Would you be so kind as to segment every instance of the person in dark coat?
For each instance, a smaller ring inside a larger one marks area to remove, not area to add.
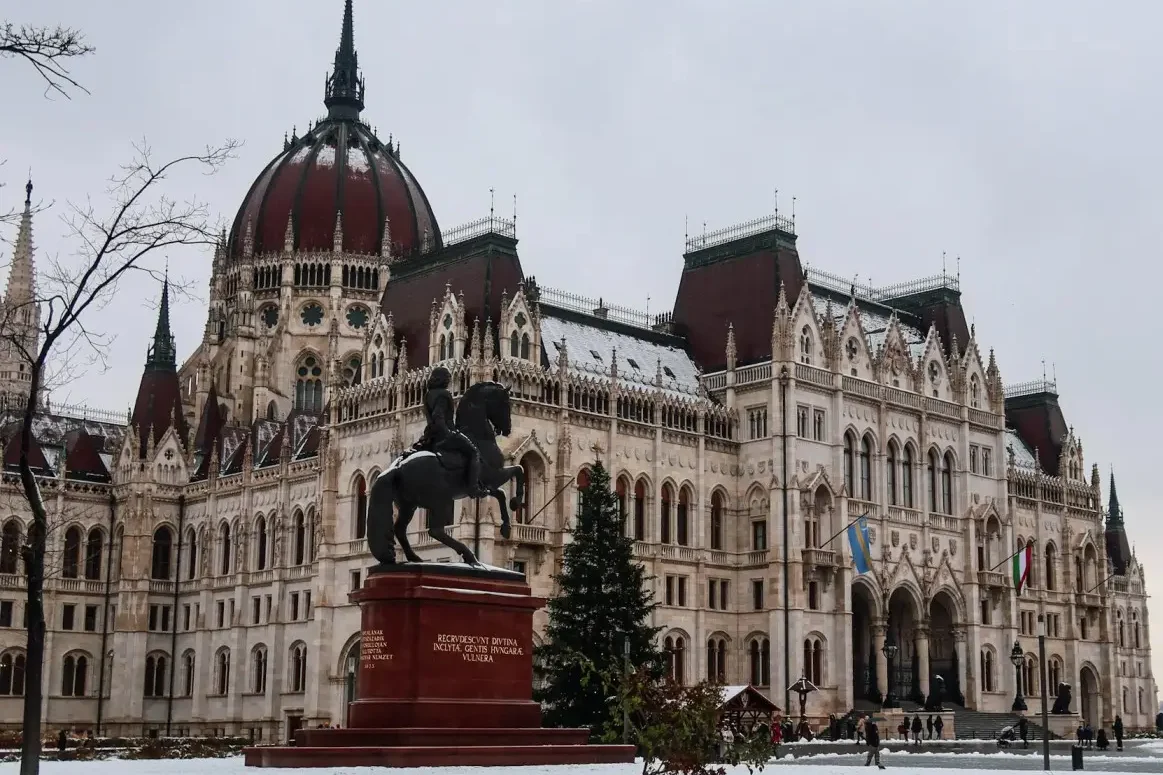
[[[867,717],[864,721],[864,734],[869,750],[866,759],[865,766],[869,766],[874,760],[879,768],[883,769],[886,767],[881,763],[880,750],[880,735],[878,726],[872,717]]]
[[[1124,725],[1120,715],[1116,715],[1113,725],[1113,731],[1115,736],[1117,748],[1119,751],[1123,750],[1124,729]]]
[[[913,717],[911,725],[911,729],[913,737],[913,743],[920,746],[922,738],[921,735],[923,727],[919,714],[918,714]]]
[[[1028,739],[1029,725],[1028,720],[1024,715],[1019,719],[1018,726],[1019,735],[1023,743],[1023,748],[1028,748]]]
[[[58,750],[62,752],[66,750],[68,745],[68,736],[65,730],[63,728],[59,731],[58,738]]]
[[[934,729],[936,733],[936,739],[943,739],[943,730],[944,724],[942,716],[937,715],[934,721]]]
[[[934,735],[934,717],[931,713],[926,720],[927,735],[928,739],[932,740]]]
[[[1109,747],[1109,741],[1104,728],[1099,728],[1097,732],[1096,746],[1099,750],[1104,751]]]

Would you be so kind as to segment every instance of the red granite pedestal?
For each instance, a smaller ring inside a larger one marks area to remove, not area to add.
[[[496,569],[479,570],[462,565],[422,563],[388,567],[369,576],[364,587],[350,596],[362,606],[362,628],[357,700],[351,704],[347,729],[300,729],[292,746],[246,748],[244,753],[247,766],[272,767],[519,765],[633,762],[634,746],[588,744],[588,730],[542,729],[540,706],[532,700],[532,616],[546,601],[532,596],[522,574]]]

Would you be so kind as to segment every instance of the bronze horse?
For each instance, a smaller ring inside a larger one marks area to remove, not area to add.
[[[422,562],[407,540],[407,531],[417,507],[428,511],[428,534],[460,555],[466,564],[481,565],[473,552],[445,531],[455,522],[454,502],[469,496],[466,475],[467,462],[462,454],[438,448],[433,451],[409,451],[394,460],[372,485],[369,491],[367,537],[370,550],[380,565],[395,565],[395,541],[399,542],[407,562]],[[518,465],[506,466],[504,456],[496,442],[496,435],[508,436],[511,432],[510,389],[498,383],[489,381],[472,384],[463,394],[456,409],[455,426],[475,444],[481,455],[481,481],[498,502],[502,519],[501,534],[506,539],[510,534],[510,509],[517,510],[524,501],[525,482],[522,468]],[[507,493],[500,487],[511,480],[515,482],[515,494],[506,505]],[[399,509],[393,522],[393,507]]]

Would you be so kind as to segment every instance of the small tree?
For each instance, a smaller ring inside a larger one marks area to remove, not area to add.
[[[607,727],[604,739],[608,742],[618,741],[623,733],[621,717],[629,719],[631,735],[643,760],[643,775],[724,775],[726,765],[744,765],[751,771],[763,768],[776,752],[769,735],[760,730],[726,729],[721,714],[723,699],[721,686],[703,681],[691,686],[684,686],[667,679],[662,679],[645,670],[637,670],[627,676],[607,671],[601,680],[613,698],[612,709],[618,718]]]
[[[659,629],[648,624],[655,605],[644,567],[633,559],[633,540],[625,535],[618,501],[610,486],[610,476],[599,460],[592,468],[588,485],[580,489],[580,512],[569,544],[565,547],[562,572],[556,579],[560,592],[548,602],[549,620],[545,642],[536,652],[544,683],[535,696],[546,706],[545,722],[552,726],[590,729],[596,736],[603,731],[612,716],[607,691],[600,677],[610,672],[622,673],[624,641],[629,640],[629,661],[655,675],[662,669],[656,639]]]
[[[45,616],[43,596],[49,523],[48,510],[30,459],[39,394],[46,382],[48,369],[55,365],[61,378],[77,374],[86,352],[101,364],[107,340],[89,326],[88,317],[113,301],[120,281],[134,271],[161,277],[161,271],[148,265],[151,258],[170,248],[213,244],[218,237],[207,206],[196,200],[178,201],[163,191],[172,176],[185,168],[199,168],[206,173],[214,173],[232,156],[238,144],[228,140],[224,145],[159,164],[152,161],[149,148],[143,143],[136,147],[136,158],[111,180],[109,194],[112,204],[108,214],[99,213],[91,203],[71,206],[66,221],[75,252],[68,260],[51,260],[37,279],[36,297],[24,305],[5,306],[0,332],[28,368],[31,378],[21,420],[19,477],[32,519],[22,551],[27,585],[27,657],[20,775],[35,775],[39,772],[45,643]],[[22,332],[28,304],[39,307],[40,331],[31,339]]]

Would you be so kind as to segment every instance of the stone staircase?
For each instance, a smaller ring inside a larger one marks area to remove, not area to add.
[[[956,705],[952,705],[955,721],[956,739],[996,739],[1006,726],[1017,725],[1020,715],[1015,713],[1007,713],[985,712],[967,709]],[[1043,740],[1043,728],[1033,718],[1027,717],[1028,725],[1028,741]],[[1056,739],[1057,735],[1050,733],[1050,739]]]

